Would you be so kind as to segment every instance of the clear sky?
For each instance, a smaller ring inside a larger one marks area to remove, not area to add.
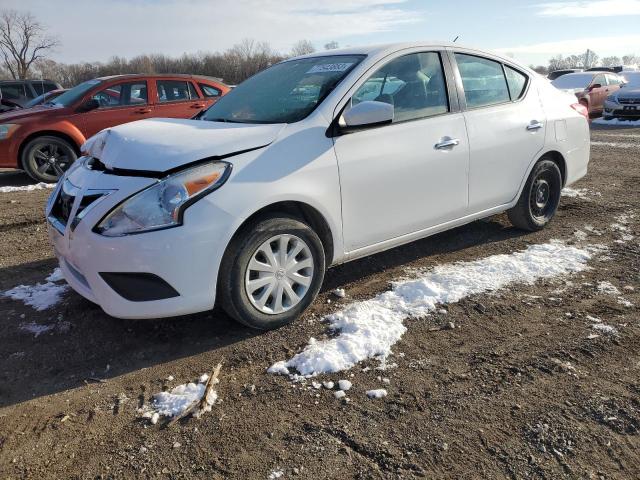
[[[189,0],[3,0],[0,7],[32,11],[61,41],[61,45],[53,55],[54,60],[69,62],[105,60],[114,55],[129,57],[143,53],[160,53],[178,55],[188,52],[224,50],[246,37],[269,42],[273,48],[286,53],[298,39],[309,39],[319,50],[327,42],[335,40],[342,46],[424,39],[450,40],[459,35],[459,43],[510,54],[527,64],[546,64],[548,59],[557,54],[579,54],[590,48],[601,56],[640,53],[640,0],[532,1],[528,0]]]

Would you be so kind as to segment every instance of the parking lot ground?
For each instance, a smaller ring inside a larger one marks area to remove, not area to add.
[[[151,321],[120,320],[108,317],[100,309],[69,290],[56,306],[41,312],[9,298],[0,298],[0,478],[218,478],[257,479],[278,478],[639,478],[640,467],[640,129],[602,128],[593,127],[590,173],[563,196],[557,216],[547,230],[530,235],[514,230],[503,214],[328,271],[319,299],[295,325],[263,334],[232,323],[222,312]],[[364,362],[346,372],[320,376],[320,380],[350,379],[349,401],[335,399],[332,391],[310,387],[265,371],[273,362],[291,357],[306,345],[310,337],[325,338],[329,333],[321,318],[351,301],[370,298],[389,288],[389,282],[417,269],[515,252],[556,238],[568,244],[605,246],[583,272],[464,298],[425,318],[406,320],[407,330],[382,371],[377,361]],[[44,281],[56,266],[47,240],[42,210],[48,191],[0,193],[0,291]],[[138,409],[164,388],[195,380],[223,359],[224,363],[217,389],[220,400],[209,414],[165,428],[142,419]],[[364,391],[386,387],[389,396],[372,401]],[[344,287],[347,297],[341,300],[331,292]]]

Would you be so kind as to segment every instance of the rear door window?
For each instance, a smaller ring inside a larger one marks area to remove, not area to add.
[[[501,63],[481,57],[459,53],[455,53],[455,57],[462,80],[467,107],[472,108],[494,105],[510,101],[509,89]]]
[[[592,85],[598,84],[602,86],[606,86],[607,84],[606,78],[604,74],[597,74],[592,82]]]
[[[178,101],[187,101],[198,97],[193,86],[190,82],[186,81],[166,80],[159,80],[156,82],[159,102],[162,103]]]
[[[189,92],[191,100],[192,99],[199,99],[200,97],[193,83],[189,82],[188,81],[189,88]]]

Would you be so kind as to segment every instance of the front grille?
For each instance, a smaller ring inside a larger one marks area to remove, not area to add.
[[[78,189],[67,180],[65,180],[56,198],[53,203],[50,214],[53,218],[59,222],[62,226],[66,226],[71,215],[76,196],[78,193]]]
[[[640,97],[619,97],[618,99],[619,103],[624,104],[636,105],[640,105]]]
[[[636,110],[626,110],[618,109],[613,111],[613,116],[618,117],[640,118],[640,109]]]
[[[87,190],[84,195],[80,197],[73,219],[71,217],[76,200],[80,194],[80,189],[71,184],[68,180],[65,180],[56,197],[52,205],[49,216],[50,221],[60,233],[64,234],[64,230],[71,219],[71,223],[70,227],[72,231],[76,228],[89,209],[89,207],[101,198],[111,193],[111,190]]]

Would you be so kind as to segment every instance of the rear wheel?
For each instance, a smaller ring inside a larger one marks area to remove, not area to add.
[[[542,158],[534,167],[524,187],[517,204],[507,212],[510,220],[513,225],[524,230],[533,231],[541,230],[549,223],[555,214],[559,203],[562,186],[562,178],[560,170],[557,164],[551,160]]]
[[[273,329],[292,322],[313,302],[323,281],[325,269],[325,258],[323,246],[318,236],[308,225],[297,219],[288,217],[271,216],[258,221],[236,236],[229,246],[222,263],[218,283],[218,291],[222,306],[228,314],[238,321],[253,328],[264,330]]]
[[[36,181],[49,183],[56,182],[69,167],[77,158],[74,147],[66,141],[58,137],[46,135],[38,137],[32,140],[24,147],[22,155],[22,164],[25,171]]]

